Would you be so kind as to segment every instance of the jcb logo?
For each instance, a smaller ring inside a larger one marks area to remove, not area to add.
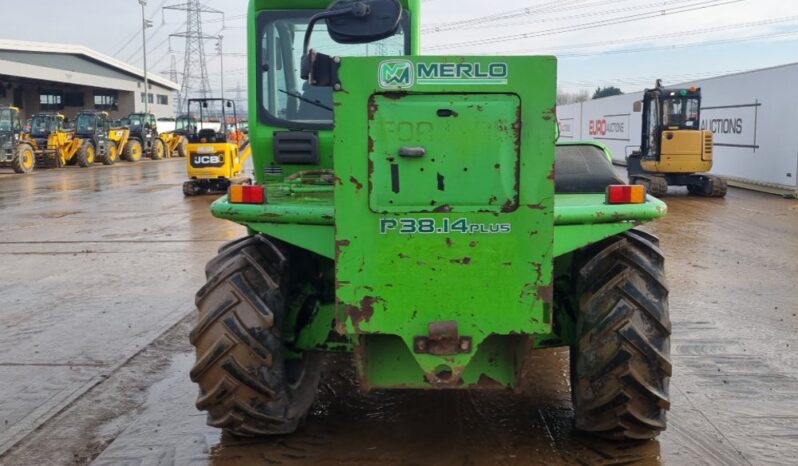
[[[381,63],[379,69],[379,75],[380,87],[388,89],[399,89],[413,86],[414,82],[414,68],[413,63],[407,60],[388,60]]]
[[[213,166],[220,166],[224,164],[223,157],[222,155],[217,154],[215,155],[197,155],[193,156],[192,160],[192,164],[196,167]]]

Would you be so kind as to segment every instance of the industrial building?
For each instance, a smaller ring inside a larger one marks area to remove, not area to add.
[[[145,95],[144,86],[144,72],[139,69],[83,46],[19,41],[0,40],[0,105],[12,105],[20,108],[23,118],[44,111],[57,111],[72,119],[82,109],[92,109],[108,111],[112,118],[117,119],[132,113],[145,111],[145,98],[149,99],[149,111],[160,117],[174,117],[173,95],[179,88],[179,84],[154,74],[148,74],[149,90]]]
[[[684,88],[695,86],[702,89],[701,129],[711,129],[714,134],[714,160],[712,173],[726,178],[730,184],[752,189],[794,196],[798,195],[798,91],[795,85],[798,80],[798,63],[721,76],[684,83],[664,83],[667,87]],[[644,98],[642,92],[628,94],[561,106],[557,110],[561,137],[565,140],[591,139],[600,141],[609,146],[617,163],[623,164],[627,156],[640,148],[642,114],[634,110],[634,103]]]

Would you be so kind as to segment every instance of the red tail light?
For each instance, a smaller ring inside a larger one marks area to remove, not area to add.
[[[612,185],[607,188],[606,195],[606,202],[609,204],[638,204],[645,203],[646,197],[646,191],[644,186],[640,185]]]
[[[264,186],[260,185],[232,185],[229,190],[229,200],[231,203],[244,204],[265,204],[266,196]]]

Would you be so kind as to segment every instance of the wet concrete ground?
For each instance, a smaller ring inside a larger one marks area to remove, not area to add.
[[[205,425],[204,415],[193,407],[197,389],[187,378],[194,357],[186,337],[192,321],[191,297],[202,281],[202,267],[221,241],[238,236],[242,229],[210,218],[207,199],[184,200],[179,189],[184,167],[178,160],[82,171],[41,172],[31,177],[0,177],[0,272],[5,279],[0,286],[0,449],[0,464],[191,465],[296,464],[353,465],[709,464],[728,465],[794,464],[798,453],[798,288],[798,202],[732,188],[725,200],[688,198],[677,193],[668,198],[670,216],[646,228],[663,238],[671,290],[673,374],[669,428],[657,441],[629,444],[598,441],[572,432],[566,350],[541,351],[529,362],[523,395],[491,392],[381,392],[363,395],[354,387],[348,358],[330,357],[319,401],[304,427],[296,435],[268,440],[234,440]]]

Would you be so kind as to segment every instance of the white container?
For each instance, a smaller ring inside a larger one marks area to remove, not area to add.
[[[702,91],[701,127],[713,130],[715,137],[715,152],[712,173],[726,178],[733,184],[770,192],[798,194],[798,64],[782,66],[684,83],[664,83],[665,87],[677,88],[700,87]],[[642,91],[636,93],[611,97],[558,107],[561,137],[566,140],[591,139],[601,141],[611,148],[616,163],[623,164],[627,155],[640,148],[642,113],[633,111],[634,102],[642,100]]]

